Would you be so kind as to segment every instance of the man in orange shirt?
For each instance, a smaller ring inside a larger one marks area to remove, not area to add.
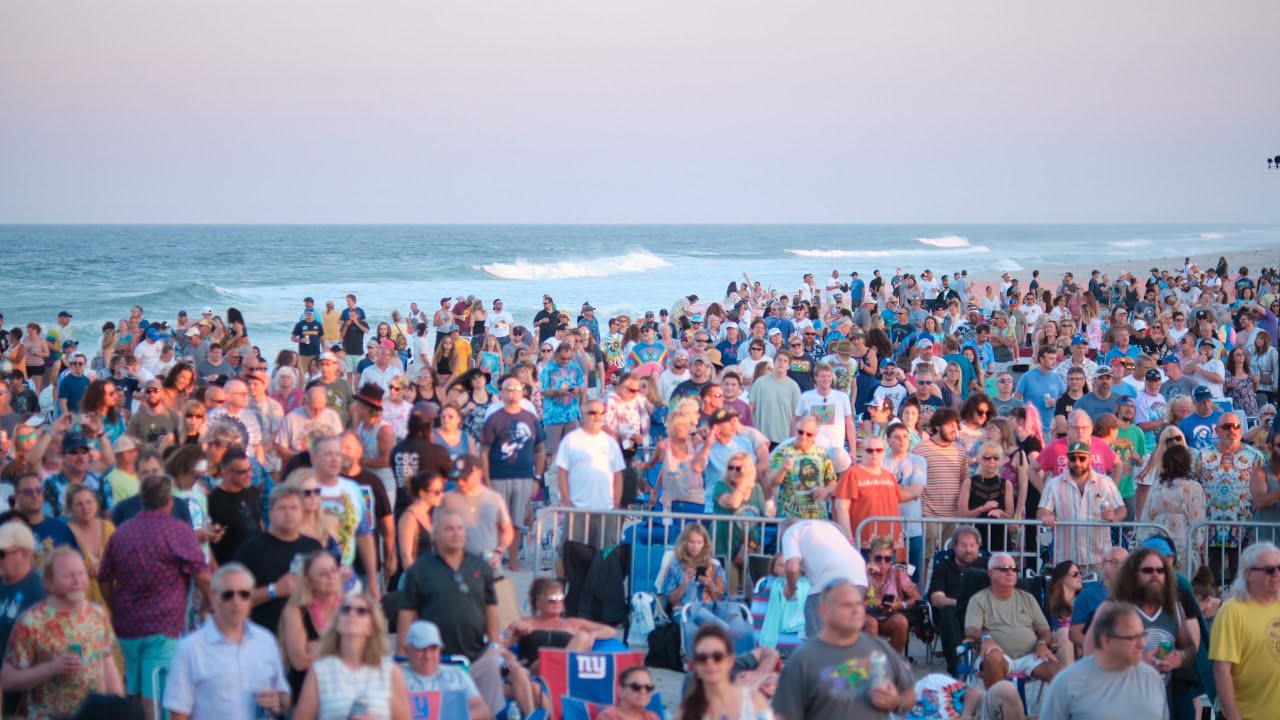
[[[834,494],[834,504],[836,520],[848,538],[852,540],[858,524],[866,518],[876,516],[900,517],[901,490],[894,475],[882,467],[886,449],[886,443],[883,437],[871,436],[865,442],[862,462],[851,467],[840,479]],[[871,538],[878,536],[888,536],[894,539],[895,547],[901,548],[902,528],[901,523],[880,521],[866,525],[856,543],[862,549],[869,549]]]

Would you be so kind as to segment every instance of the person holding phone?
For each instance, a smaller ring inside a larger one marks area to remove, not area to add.
[[[891,538],[883,536],[872,539],[867,568],[869,585],[866,594],[866,620],[864,626],[865,632],[887,638],[890,645],[900,654],[905,654],[909,636],[909,626],[906,610],[921,598],[921,593],[903,566],[895,564],[897,553],[894,542]]]

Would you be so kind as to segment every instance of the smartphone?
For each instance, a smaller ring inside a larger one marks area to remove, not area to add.
[[[885,594],[882,599],[882,604],[887,606],[892,604],[896,599],[896,595],[890,594]]]
[[[705,577],[707,569],[706,566],[701,566],[696,569],[695,574],[697,578],[701,578]]]

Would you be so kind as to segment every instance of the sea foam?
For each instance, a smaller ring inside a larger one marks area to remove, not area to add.
[[[547,263],[537,263],[520,258],[508,263],[488,263],[477,268],[492,276],[506,280],[556,280],[580,278],[602,278],[620,274],[644,272],[667,267],[672,265],[666,260],[643,249],[620,255],[577,261],[566,261]]]

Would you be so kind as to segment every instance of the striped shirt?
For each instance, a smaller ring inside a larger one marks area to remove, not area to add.
[[[1067,472],[1051,478],[1045,486],[1039,508],[1053,512],[1057,521],[1073,521],[1097,523],[1097,527],[1055,527],[1053,544],[1054,564],[1068,559],[1082,565],[1102,563],[1104,554],[1112,547],[1109,523],[1102,518],[1103,505],[1109,510],[1123,506],[1123,500],[1112,479],[1091,469],[1090,476],[1080,488]]]
[[[925,517],[954,518],[957,514],[958,500],[961,483],[968,478],[968,460],[964,450],[960,445],[954,442],[945,446],[936,444],[931,437],[926,437],[912,452],[925,460],[927,471],[927,481],[923,496],[923,512]]]

